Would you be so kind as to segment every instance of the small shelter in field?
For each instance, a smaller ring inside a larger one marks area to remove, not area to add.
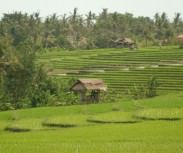
[[[182,44],[180,44],[180,48],[183,48],[183,34],[179,35],[175,38]]]
[[[71,90],[75,92],[80,94],[81,102],[99,102],[100,97],[100,93],[101,91],[105,91],[107,90],[107,86],[104,84],[103,80],[97,79],[80,79],[76,81],[71,88]],[[90,95],[87,95],[88,94]]]
[[[128,48],[133,49],[137,47],[136,44],[132,39],[126,37],[124,38],[120,38],[114,41],[116,47],[121,48]]]

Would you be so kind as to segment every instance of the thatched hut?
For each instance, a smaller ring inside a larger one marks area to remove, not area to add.
[[[80,79],[76,81],[71,88],[71,90],[75,92],[80,94],[81,102],[98,102],[99,100],[100,93],[101,91],[105,91],[107,90],[107,86],[104,84],[103,80],[97,79]],[[89,95],[86,94],[89,93]]]
[[[183,34],[179,35],[175,38],[182,44],[180,44],[180,48],[183,48]]]
[[[120,38],[114,41],[116,47],[121,48],[128,48],[132,49],[136,48],[136,43],[130,38]]]

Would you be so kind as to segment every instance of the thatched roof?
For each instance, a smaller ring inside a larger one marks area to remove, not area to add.
[[[106,91],[107,89],[106,85],[104,84],[103,80],[97,79],[80,79],[78,80],[77,80],[75,84],[71,87],[71,90],[75,91],[79,91],[92,90],[97,90]]]
[[[179,35],[176,37],[178,39],[176,40],[183,41],[183,34]]]
[[[128,38],[124,38],[124,42],[129,43],[134,43],[134,41],[132,39]]]
[[[126,38],[120,38],[114,41],[116,43],[121,43],[124,44],[122,43],[134,44],[134,41],[130,38],[124,37]]]

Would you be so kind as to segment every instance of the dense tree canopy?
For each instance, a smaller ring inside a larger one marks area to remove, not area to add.
[[[161,14],[156,13],[153,19],[146,17],[134,17],[133,14],[127,13],[123,14],[115,12],[110,14],[107,9],[103,9],[100,14],[95,14],[90,11],[87,15],[80,15],[77,8],[75,8],[72,14],[66,15],[66,14],[59,16],[54,14],[43,19],[40,17],[39,13],[35,13],[30,15],[19,12],[16,12],[8,14],[4,14],[0,22],[0,37],[5,37],[11,39],[8,41],[12,41],[13,46],[17,46],[20,42],[28,41],[33,44],[38,48],[60,47],[73,49],[74,48],[82,48],[86,49],[93,48],[100,48],[111,47],[113,46],[112,41],[120,37],[131,37],[141,45],[143,46],[152,45],[158,44],[159,41],[166,42],[170,44],[175,43],[175,36],[183,32],[183,21],[180,13],[176,13],[174,19],[170,20],[165,12]]]

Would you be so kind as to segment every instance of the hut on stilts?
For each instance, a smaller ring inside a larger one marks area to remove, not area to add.
[[[80,94],[80,98],[81,102],[87,102],[85,103],[94,102],[92,103],[96,102],[99,102],[100,100],[100,93],[101,91],[105,91],[107,90],[107,86],[104,84],[103,80],[97,79],[80,79],[76,81],[71,88],[71,90],[75,92],[75,93],[79,93]]]
[[[180,48],[183,48],[183,34],[179,35],[175,38],[180,42]]]

